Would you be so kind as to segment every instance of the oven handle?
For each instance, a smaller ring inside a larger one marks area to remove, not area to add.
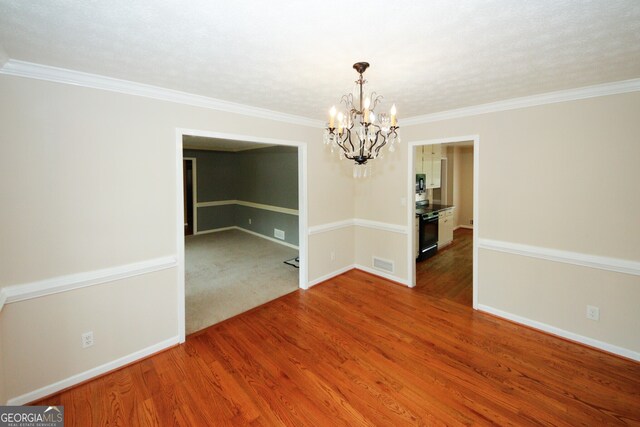
[[[438,216],[435,216],[430,218],[426,218],[422,217],[423,221],[428,222],[436,222],[440,219],[439,218]]]
[[[437,244],[435,244],[427,248],[422,249],[421,252],[422,253],[426,252],[432,249],[437,247]]]

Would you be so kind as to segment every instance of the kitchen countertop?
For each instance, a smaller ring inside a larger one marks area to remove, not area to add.
[[[421,215],[426,213],[430,213],[437,212],[454,207],[453,205],[431,204],[433,205],[423,206],[425,207],[416,208],[416,215]]]

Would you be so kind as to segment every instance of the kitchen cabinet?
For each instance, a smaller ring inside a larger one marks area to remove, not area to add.
[[[418,174],[424,174],[424,148],[425,147],[421,146],[416,148],[415,155],[414,164],[415,162],[415,173]]]
[[[416,158],[415,162],[417,174],[426,174],[426,180],[425,184],[427,189],[434,188],[440,188],[441,184],[441,168],[442,148],[441,144],[431,144],[433,145],[420,146],[416,151]]]
[[[439,212],[438,237],[438,249],[452,243],[453,239],[453,208],[449,208]]]
[[[415,156],[415,174],[424,174],[426,179],[425,186],[426,189],[439,188],[441,187],[441,170],[442,148],[442,144],[434,144],[417,147],[416,149]]]

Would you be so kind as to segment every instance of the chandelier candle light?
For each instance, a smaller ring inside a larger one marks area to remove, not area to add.
[[[324,143],[330,145],[332,153],[337,147],[341,159],[346,158],[355,162],[353,174],[354,178],[371,176],[371,167],[368,161],[382,156],[381,149],[388,144],[390,153],[395,150],[394,143],[400,143],[400,139],[397,133],[396,105],[394,103],[388,114],[384,112],[376,114],[374,110],[382,100],[382,96],[366,91],[366,81],[362,75],[370,65],[366,62],[358,62],[352,66],[359,74],[354,91],[342,97],[340,103],[344,105],[344,111],[338,112],[335,106],[330,109],[329,122],[324,135]]]

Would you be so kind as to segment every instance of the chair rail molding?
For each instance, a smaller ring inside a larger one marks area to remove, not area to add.
[[[582,253],[515,243],[481,238],[479,241],[479,248],[489,250],[558,262],[633,275],[640,276],[640,262],[624,259],[600,256]]]
[[[349,227],[356,226],[372,229],[402,234],[408,234],[408,226],[369,220],[356,218],[351,218],[343,220],[329,223],[321,224],[315,226],[309,227],[308,234],[312,235],[331,231]]]
[[[216,201],[200,202],[196,203],[196,207],[200,208],[221,206],[230,205],[236,205],[271,211],[281,213],[298,216],[300,212],[296,209],[286,208],[277,206],[238,200],[220,200]]]
[[[176,255],[172,255],[103,269],[55,277],[38,281],[8,286],[3,288],[0,293],[0,302],[7,304],[67,291],[111,282],[131,277],[176,267],[177,263]]]

